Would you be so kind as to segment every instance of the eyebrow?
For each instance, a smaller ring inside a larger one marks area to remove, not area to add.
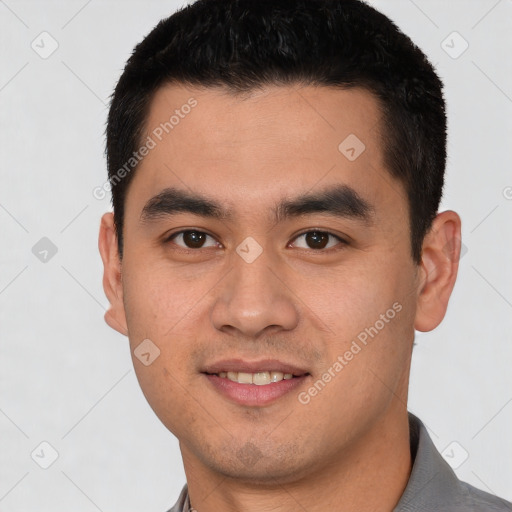
[[[322,213],[336,217],[358,220],[368,225],[374,221],[375,209],[370,203],[359,195],[356,190],[347,185],[341,184],[328,187],[314,193],[306,193],[291,199],[283,199],[275,205],[271,212],[274,222],[278,223],[288,219],[316,213]],[[142,223],[151,223],[184,212],[203,217],[224,221],[231,221],[234,217],[233,210],[214,200],[203,195],[172,187],[163,190],[158,194],[147,201],[141,213],[140,219]]]

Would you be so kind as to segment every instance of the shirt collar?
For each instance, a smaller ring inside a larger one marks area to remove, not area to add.
[[[440,510],[449,505],[457,502],[460,482],[451,468],[438,451],[433,442],[424,424],[416,416],[408,412],[410,436],[411,455],[413,459],[413,465],[408,483],[398,503],[393,512],[415,512],[427,510]]]

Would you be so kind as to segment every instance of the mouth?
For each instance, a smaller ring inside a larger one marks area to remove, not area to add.
[[[269,360],[257,362],[249,362],[237,360],[222,361],[208,366],[200,373],[204,374],[212,388],[222,396],[240,405],[253,406],[260,406],[267,405],[273,402],[301,386],[312,375],[307,371],[297,366],[288,364],[275,360]]]
[[[280,371],[274,370],[272,371],[263,371],[252,373],[246,372],[226,371],[222,371],[218,373],[212,373],[204,372],[208,375],[214,375],[220,378],[227,379],[233,382],[236,382],[240,384],[252,384],[260,386],[268,385],[272,383],[279,382],[283,380],[289,380],[295,378],[299,378],[309,374],[308,373],[296,375],[292,373],[284,373]]]

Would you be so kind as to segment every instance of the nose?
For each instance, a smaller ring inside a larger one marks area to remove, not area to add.
[[[264,251],[256,260],[249,263],[235,254],[233,260],[233,268],[219,284],[218,293],[211,314],[211,319],[215,328],[226,333],[230,331],[238,336],[244,335],[248,338],[258,338],[266,329],[273,328],[277,330],[291,330],[295,328],[299,321],[298,301],[289,284],[283,268],[270,260]]]

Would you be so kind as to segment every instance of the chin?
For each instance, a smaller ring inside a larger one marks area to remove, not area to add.
[[[295,444],[281,445],[272,447],[266,446],[259,446],[249,441],[244,444],[237,450],[233,443],[220,449],[218,458],[212,459],[212,454],[208,453],[210,460],[203,461],[215,472],[229,478],[252,485],[261,485],[267,487],[279,487],[284,484],[294,482],[308,476],[311,472],[314,461],[305,460],[302,448]]]

